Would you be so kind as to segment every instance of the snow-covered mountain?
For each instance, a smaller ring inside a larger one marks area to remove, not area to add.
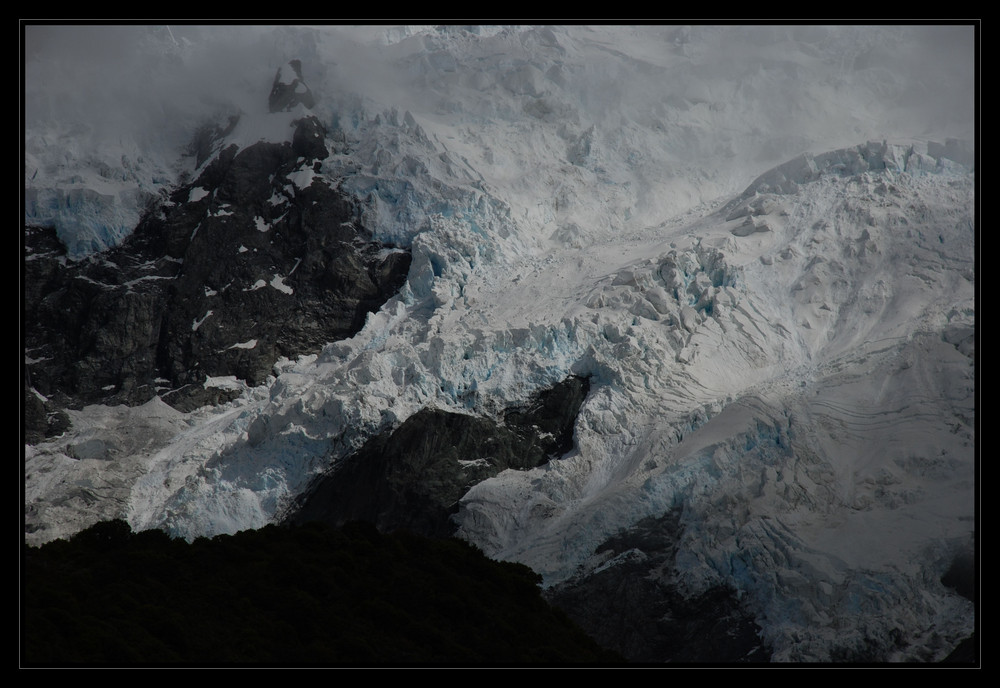
[[[138,291],[112,251],[132,236],[170,226],[194,257],[196,234],[237,221],[260,245],[212,243],[234,263],[257,250],[273,258],[259,284],[235,268],[224,284],[192,283],[177,311],[192,330],[221,321],[222,287],[284,297],[312,263],[285,238],[323,188],[344,195],[354,214],[337,222],[360,227],[371,262],[407,251],[409,270],[402,287],[370,307],[355,331],[310,349],[274,349],[269,376],[222,370],[258,339],[206,340],[225,350],[192,377],[160,379],[158,393],[126,398],[111,384],[104,404],[60,392],[69,428],[25,447],[25,540],[34,544],[69,535],[102,518],[126,517],[134,529],[161,528],[185,538],[235,532],[283,519],[331,469],[372,454],[363,449],[431,410],[521,429],[514,414],[567,380],[588,381],[572,425],[573,447],[534,466],[476,473],[495,456],[453,455],[449,470],[472,476],[451,509],[450,528],[494,558],[523,562],[542,574],[553,599],[568,600],[611,576],[642,584],[644,606],[665,623],[667,601],[727,589],[773,661],[936,661],[975,630],[975,604],[953,578],[971,577],[977,530],[974,26],[611,26],[25,27],[25,224],[53,228],[67,250],[24,259],[56,261],[103,290]],[[290,146],[262,178],[268,200],[240,220],[215,169],[261,143]],[[48,352],[25,350],[26,379],[46,379],[46,404],[69,373],[42,374]],[[195,379],[217,404],[172,406],[172,386]],[[575,611],[597,637],[619,622],[609,608]],[[196,273],[186,259],[162,277]],[[244,319],[234,311],[225,321],[234,338]],[[302,143],[305,120],[321,144]],[[633,656],[669,659],[645,646]]]

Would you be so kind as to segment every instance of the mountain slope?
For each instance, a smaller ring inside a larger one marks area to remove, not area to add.
[[[976,479],[975,170],[968,103],[958,78],[924,91],[934,69],[911,74],[900,56],[924,27],[414,27],[360,30],[304,28],[276,34],[273,46],[296,45],[297,76],[307,76],[315,117],[328,134],[306,173],[355,201],[357,224],[412,256],[405,283],[346,338],[273,363],[270,377],[235,372],[224,404],[170,409],[155,397],[140,407],[88,406],[64,411],[73,428],[62,437],[25,446],[26,538],[35,543],[70,534],[101,518],[126,517],[134,529],[161,528],[187,539],[263,526],[278,518],[317,478],[425,413],[465,414],[471,423],[503,421],[505,410],[574,375],[590,384],[574,424],[572,448],[540,466],[499,472],[462,493],[450,525],[494,558],[523,562],[541,574],[552,597],[568,599],[591,583],[642,575],[665,619],[673,595],[691,601],[720,592],[777,661],[934,661],[974,631],[974,603],[941,582],[949,568],[974,552]],[[270,136],[282,114],[250,114],[206,149],[207,170],[232,144],[241,151]],[[938,67],[963,76],[965,27],[944,27]],[[621,627],[629,620],[583,610],[579,622]],[[640,651],[668,644],[650,637]],[[192,282],[192,293],[216,286]]]
[[[409,253],[371,240],[371,233],[355,225],[356,213],[350,200],[323,181],[314,181],[314,170],[328,154],[323,126],[311,115],[303,113],[289,124],[292,142],[258,142],[243,149],[231,143],[203,165],[196,180],[177,189],[156,213],[148,213],[121,245],[77,262],[67,262],[65,253],[44,250],[54,239],[42,229],[30,228],[26,242],[26,314],[31,324],[24,344],[33,357],[28,366],[31,386],[38,394],[75,406],[93,402],[140,404],[157,395],[182,411],[229,398],[236,377],[254,386],[265,381],[276,358],[318,351],[323,344],[352,335],[363,326],[367,313],[377,310],[403,284],[409,265]]]

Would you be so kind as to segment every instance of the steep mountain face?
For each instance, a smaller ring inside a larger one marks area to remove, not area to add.
[[[190,539],[289,521],[368,519],[384,527],[456,535],[497,559],[524,563],[543,576],[546,594],[592,634],[634,661],[939,661],[976,630],[976,593],[968,561],[976,561],[976,175],[965,61],[972,33],[887,27],[362,27],[353,29],[288,28],[268,36],[270,103],[199,130],[191,159],[196,166],[117,248],[79,261],[64,225],[39,229],[44,204],[26,203],[26,355],[25,538],[32,543],[65,537],[100,519],[125,518],[136,532],[156,527]],[[26,172],[27,199],[56,197],[42,165]],[[32,132],[29,161],[50,161],[45,135]]]
[[[374,241],[370,232],[359,225],[357,207],[326,180],[314,178],[321,161],[329,155],[324,128],[313,115],[304,115],[290,124],[295,129],[290,143],[258,142],[244,149],[228,144],[203,167],[195,181],[177,188],[156,212],[150,213],[121,245],[78,262],[68,261],[49,230],[30,228],[25,240],[25,301],[29,388],[56,404],[77,406],[95,403],[138,405],[156,396],[182,411],[229,400],[239,393],[238,379],[252,386],[264,383],[277,359],[316,352],[326,343],[350,336],[363,327],[366,318],[403,285],[410,264],[409,252]],[[46,431],[36,421],[29,427],[35,438]],[[299,103],[285,95],[280,99],[288,108]]]

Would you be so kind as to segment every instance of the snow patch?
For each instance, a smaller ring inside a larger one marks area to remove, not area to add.
[[[205,320],[213,314],[213,310],[209,310],[201,319],[197,319],[193,321],[192,326],[192,331],[197,331],[198,329]]]
[[[301,168],[287,175],[287,177],[292,184],[297,188],[304,189],[309,187],[317,177],[316,172],[310,167]]]
[[[192,187],[189,192],[188,198],[188,202],[191,203],[196,202],[208,196],[211,192],[201,187]]]
[[[277,274],[275,274],[270,282],[270,286],[286,294],[290,295],[294,293],[293,288],[283,283],[283,279],[285,278]]]
[[[205,379],[203,385],[205,389],[214,388],[228,390],[242,390],[246,385],[233,376],[210,376]],[[236,345],[237,348],[251,348],[249,347],[244,347]]]

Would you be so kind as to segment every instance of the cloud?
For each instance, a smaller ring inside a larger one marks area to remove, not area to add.
[[[165,26],[41,25],[25,27],[24,55],[25,93],[24,109],[26,129],[56,125],[63,130],[74,130],[98,140],[106,137],[171,138],[185,131],[189,137],[191,123],[222,108],[248,106],[258,97],[265,104],[273,68],[266,50],[261,50],[261,39],[270,27],[171,27]]]

